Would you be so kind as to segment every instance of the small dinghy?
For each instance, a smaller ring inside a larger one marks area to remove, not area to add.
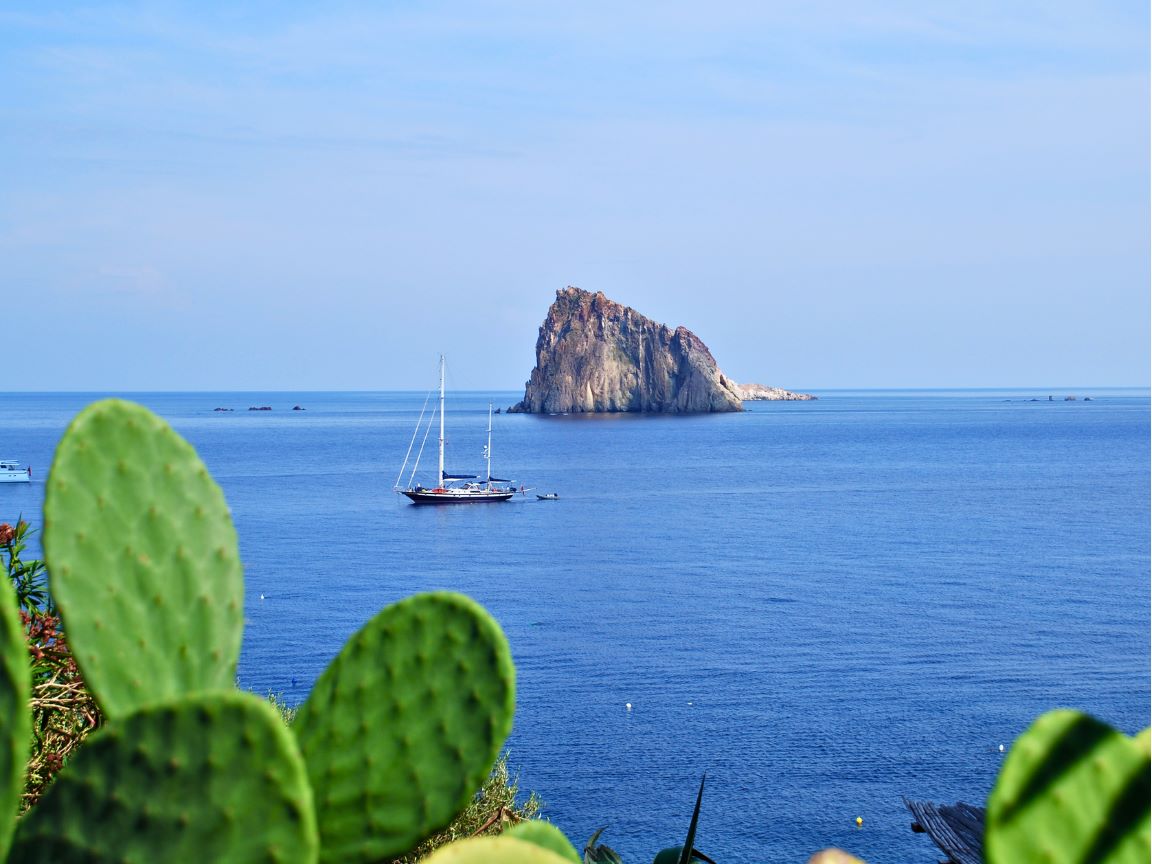
[[[546,494],[537,494],[537,498],[540,500],[557,500],[559,496],[557,493],[548,493]]]

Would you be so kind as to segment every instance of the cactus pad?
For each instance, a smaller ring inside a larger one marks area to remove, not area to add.
[[[142,406],[119,400],[105,400],[89,406],[74,419],[57,449],[45,492],[43,542],[54,594],[85,680],[110,720],[187,692],[233,688],[241,641],[243,585],[236,536],[223,494],[195,452],[168,424]]]
[[[580,855],[560,829],[548,822],[542,820],[534,819],[522,822],[504,831],[503,836],[511,837],[538,845],[568,859],[575,864],[582,864],[582,859]]]
[[[0,860],[5,860],[5,854],[11,841],[24,783],[24,776],[31,735],[31,720],[28,704],[31,689],[29,661],[23,630],[18,613],[15,593],[7,577],[0,579],[0,680]]]
[[[1059,710],[1042,715],[1014,744],[988,800],[985,834],[985,856],[989,864],[1030,861],[1067,862],[1148,862],[1150,850],[1149,756],[1140,739],[1133,739],[1088,716],[1075,711]]]
[[[441,592],[414,596],[384,609],[355,634],[320,677],[293,723],[314,792],[321,835],[322,862],[365,862],[397,857],[449,822],[483,784],[511,727],[514,707],[514,669],[507,643],[497,623],[478,605],[462,595]]]
[[[571,864],[570,859],[540,845],[504,834],[496,837],[476,837],[451,843],[442,847],[424,860],[421,864]]]
[[[20,822],[12,850],[12,861],[49,864],[133,862],[315,862],[318,850],[314,811],[302,759],[291,734],[270,706],[250,693],[207,693],[144,709],[115,721],[91,736],[34,809]]]

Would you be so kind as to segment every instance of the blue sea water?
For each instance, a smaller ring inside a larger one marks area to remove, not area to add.
[[[152,393],[131,395],[169,420],[198,449],[228,498],[238,528],[248,587],[240,685],[298,702],[350,634],[382,607],[417,591],[461,590],[483,603],[505,627],[518,669],[517,713],[509,750],[523,787],[540,793],[549,816],[579,845],[604,825],[602,840],[636,863],[684,839],[700,775],[709,775],[696,845],[719,861],[803,861],[816,849],[838,845],[872,862],[934,862],[940,857],[928,839],[912,833],[901,797],[983,803],[1012,740],[1039,714],[1058,705],[1086,710],[1131,734],[1149,724],[1149,400],[1147,390],[1094,390],[1091,401],[1064,402],[1063,391],[829,391],[809,403],[750,403],[745,414],[686,416],[496,416],[493,471],[560,498],[449,508],[418,508],[392,493],[424,393]],[[46,468],[69,419],[93,394],[2,394],[0,398],[0,454],[34,466],[33,484],[0,486],[0,521],[39,520]],[[479,470],[489,401],[507,407],[518,393],[460,393],[449,398],[449,469]]]

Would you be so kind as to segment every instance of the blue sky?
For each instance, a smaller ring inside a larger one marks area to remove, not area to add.
[[[570,284],[609,295],[662,322],[696,331],[732,378],[794,388],[1149,384],[1149,24],[1147,2],[738,2],[624,4],[595,2],[53,3],[9,1],[0,10],[0,291],[21,350],[6,350],[7,390],[426,389],[440,350],[450,355],[458,387],[519,389],[534,364],[535,335],[556,290]]]

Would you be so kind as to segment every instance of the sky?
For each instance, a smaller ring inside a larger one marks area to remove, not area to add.
[[[534,365],[537,331],[557,290],[575,284],[697,333],[731,379],[793,388],[1149,385],[1149,8],[1146,0],[919,0],[663,3],[574,2],[53,2],[6,0],[0,7],[0,291],[6,335],[1,390],[427,390],[444,351],[460,388],[520,390]]]

